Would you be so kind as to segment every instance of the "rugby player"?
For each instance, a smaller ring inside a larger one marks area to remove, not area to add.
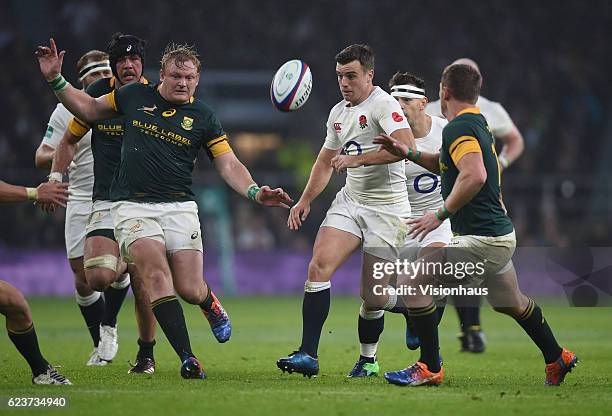
[[[106,365],[107,361],[100,358],[99,351],[100,338],[102,334],[104,346],[113,343],[109,338],[104,323],[115,320],[119,309],[106,308],[106,303],[110,304],[123,301],[124,291],[109,289],[102,298],[100,292],[93,291],[87,282],[83,265],[83,259],[87,219],[90,215],[92,204],[91,200],[94,181],[93,165],[94,161],[91,149],[91,134],[87,133],[79,144],[78,150],[74,151],[70,160],[69,179],[70,198],[66,208],[65,231],[65,240],[67,257],[75,278],[76,300],[92,338],[94,348],[86,365]],[[60,102],[50,117],[44,138],[36,151],[35,162],[38,168],[50,168],[57,148],[73,117]],[[97,50],[92,50],[83,55],[77,62],[77,70],[83,89],[87,89],[89,85],[101,78],[107,78],[112,76],[107,54]],[[62,174],[50,174],[50,181],[62,182]],[[46,210],[54,208],[42,206]]]
[[[424,111],[428,101],[425,91],[425,82],[416,76],[405,72],[396,72],[389,82],[392,96],[398,101],[414,135],[417,150],[431,153],[438,151],[442,143],[442,131],[447,122],[444,118],[430,116]],[[367,305],[361,305],[358,321],[358,329],[360,344],[360,357],[347,377],[359,377],[374,376],[378,374],[379,366],[376,357],[379,338],[384,328],[384,316],[378,311],[368,310]],[[408,196],[412,210],[411,218],[419,218],[428,211],[436,210],[444,205],[440,190],[440,177],[412,162],[406,161],[405,168]],[[431,248],[442,247],[450,242],[452,235],[450,222],[447,218],[440,227],[430,233],[419,244],[419,256],[426,256]],[[406,310],[401,309],[407,323],[406,344],[412,350],[419,348],[419,340],[413,329],[410,317]],[[442,301],[438,305],[438,314],[440,320],[444,309]],[[367,292],[375,289],[367,288]]]
[[[194,97],[201,70],[201,64],[196,52],[190,47],[170,44],[161,59],[160,84],[156,86],[134,83],[95,99],[71,86],[60,74],[64,51],[59,53],[52,38],[49,47],[38,47],[37,54],[42,73],[61,102],[83,121],[92,122],[125,115],[124,132],[120,164],[113,179],[110,195],[114,202],[111,211],[122,256],[136,265],[149,294],[153,313],[181,361],[181,375],[185,378],[206,378],[203,369],[192,351],[183,312],[175,292],[190,304],[199,305],[219,342],[226,342],[232,333],[228,315],[203,278],[202,238],[196,204],[191,186],[194,163],[201,147],[205,148],[215,167],[230,187],[250,199],[264,205],[288,208],[289,196],[280,188],[260,187],[254,182],[245,166],[237,159],[215,114],[208,105]]]
[[[368,45],[353,44],[344,49],[335,56],[338,82],[343,99],[331,109],[327,123],[327,135],[313,167],[306,187],[298,203],[291,208],[287,226],[292,230],[297,230],[307,218],[311,204],[327,185],[334,169],[347,172],[346,184],[338,193],[318,231],[305,283],[302,314],[303,324],[301,346],[288,356],[277,360],[277,366],[284,372],[297,372],[309,377],[319,373],[317,352],[322,328],[329,312],[331,277],[353,252],[361,246],[364,258],[364,271],[362,275],[362,287],[369,287],[364,282],[371,274],[372,263],[385,256],[392,260],[397,249],[402,247],[408,230],[402,220],[411,215],[406,186],[403,158],[377,151],[371,140],[380,133],[387,133],[408,146],[414,146],[414,138],[398,102],[383,90],[373,84],[375,55]],[[373,319],[381,316],[389,305],[375,304],[389,299],[364,300],[369,294],[362,290],[362,298],[374,312],[367,311],[363,304],[360,315]],[[364,166],[373,163],[384,164],[380,166]]]
[[[559,385],[579,360],[574,353],[559,346],[539,306],[520,291],[515,270],[511,258],[517,245],[513,225],[505,210],[502,200],[499,162],[495,150],[493,137],[485,119],[476,105],[480,90],[481,78],[480,73],[468,65],[453,64],[443,71],[440,87],[441,109],[449,122],[443,131],[443,142],[439,153],[414,152],[404,144],[388,135],[382,135],[373,140],[385,150],[406,157],[433,172],[441,175],[444,205],[438,210],[408,221],[412,225],[411,236],[421,239],[440,226],[445,219],[450,217],[452,230],[455,235],[448,246],[437,250],[434,260],[452,263],[480,262],[483,273],[473,273],[464,279],[466,283],[477,284],[486,283],[488,291],[487,298],[495,310],[513,317],[542,352],[545,363],[545,385]],[[421,344],[421,356],[415,364],[399,371],[386,373],[385,378],[391,383],[405,386],[438,385],[443,381],[443,370],[440,362],[436,307],[430,295],[417,290],[415,295],[405,297]],[[421,275],[410,282],[415,285],[432,284],[432,276]],[[444,281],[445,276],[436,276],[439,280]]]
[[[72,383],[55,369],[43,356],[40,350],[29,306],[22,293],[16,288],[4,281],[0,280],[0,313],[5,316],[8,335],[14,345],[30,366],[32,373],[32,384],[51,384],[68,385]],[[67,184],[55,183],[44,183],[35,188],[29,188],[13,185],[0,181],[0,203],[32,201],[43,204],[56,204],[64,207],[68,197]]]
[[[480,95],[476,103],[487,122],[495,140],[501,141],[502,147],[498,157],[501,171],[507,169],[522,153],[524,149],[524,142],[523,137],[506,110],[500,103],[492,101]],[[457,314],[459,318],[461,331],[459,335],[462,351],[478,353],[485,351],[486,341],[481,326],[480,314],[481,296],[463,296],[459,298],[454,297]],[[427,104],[426,112],[433,116],[444,117],[441,111],[440,100]],[[477,63],[470,58],[459,58],[451,64],[464,64],[470,66],[480,73]]]
[[[118,349],[117,324],[116,316],[126,295],[130,281],[133,288],[139,334],[139,349],[135,363],[128,372],[153,374],[155,367],[153,352],[155,329],[155,320],[149,306],[148,295],[138,279],[135,266],[118,261],[119,250],[114,234],[114,226],[110,214],[110,184],[120,159],[123,119],[117,118],[101,121],[90,125],[83,121],[73,117],[61,141],[53,161],[50,180],[59,180],[77,151],[80,152],[86,136],[90,136],[94,180],[91,197],[93,201],[86,224],[85,255],[85,276],[89,285],[105,294],[104,298],[88,299],[95,305],[105,301],[107,310],[99,324],[100,342],[89,361],[95,365],[104,365],[113,359]],[[115,33],[108,44],[106,58],[113,75],[92,84],[86,91],[89,95],[97,97],[134,82],[148,83],[142,75],[145,54],[145,42],[135,36]]]

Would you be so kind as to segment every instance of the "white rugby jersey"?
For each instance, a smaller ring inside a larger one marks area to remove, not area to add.
[[[480,108],[481,112],[486,119],[494,137],[504,136],[512,131],[513,125],[512,120],[507,112],[500,103],[489,100],[485,97],[479,96],[476,105]],[[426,109],[426,113],[432,116],[443,117],[439,100],[428,103]]]
[[[93,157],[91,149],[91,130],[78,142],[78,148],[75,155],[73,167],[69,168],[69,181],[70,201],[91,201],[94,183],[93,162]],[[68,127],[68,125],[73,116],[61,103],[59,103],[50,118],[42,143],[56,149]]]
[[[342,149],[343,154],[354,155],[377,150],[379,146],[373,143],[374,137],[382,133],[390,134],[399,129],[410,128],[398,102],[386,92],[379,87],[375,87],[369,97],[357,106],[348,106],[348,101],[343,100],[334,106],[330,112],[327,124],[327,135],[325,139],[324,147],[333,150]],[[349,196],[361,203],[369,205],[376,205],[407,201],[406,180],[403,160],[383,165],[362,166],[357,168],[348,168],[345,190]]]
[[[443,199],[441,193],[441,182],[440,177],[415,163],[406,160],[405,169],[407,180],[407,184],[408,196],[412,210],[412,216],[421,216],[427,211],[439,209],[443,204]],[[430,131],[424,138],[415,138],[417,150],[429,153],[435,153],[439,152],[442,144],[442,131],[444,127],[448,122],[444,118],[432,116],[432,122]]]

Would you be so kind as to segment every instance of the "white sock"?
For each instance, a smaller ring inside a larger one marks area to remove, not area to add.
[[[91,305],[95,303],[100,298],[101,294],[101,292],[94,291],[91,295],[86,296],[82,296],[77,293],[79,292],[75,292],[75,296],[77,304],[81,306],[86,307]]]
[[[375,358],[377,350],[378,343],[369,344],[365,344],[361,343],[360,346],[360,355],[364,357],[371,358]]]
[[[110,286],[111,287],[118,290],[126,288],[130,283],[130,277],[129,273],[125,273],[119,277],[119,279],[112,283]]]

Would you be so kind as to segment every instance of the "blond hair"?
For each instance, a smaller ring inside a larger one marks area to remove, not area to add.
[[[166,66],[172,62],[179,68],[183,66],[186,61],[191,61],[195,66],[199,74],[202,66],[198,54],[193,45],[169,43],[166,47],[160,62],[162,71],[165,70]]]

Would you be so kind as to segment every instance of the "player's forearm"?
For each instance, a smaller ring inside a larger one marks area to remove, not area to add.
[[[430,153],[420,152],[418,159],[415,160],[416,157],[408,158],[413,162],[433,173],[438,174],[440,173],[439,157],[439,153]]]
[[[302,201],[312,202],[325,188],[329,182],[330,179],[333,172],[333,169],[330,164],[324,161],[317,159],[311,171],[309,179],[300,199]]]
[[[30,198],[26,187],[13,185],[0,181],[0,202],[22,202],[33,198]],[[34,188],[28,188],[31,189],[36,189]]]
[[[499,139],[503,142],[503,146],[498,159],[503,170],[504,169],[511,165],[514,161],[520,157],[524,150],[524,140],[521,134],[515,126],[512,131],[505,136]]]
[[[91,122],[102,119],[95,99],[82,90],[75,88],[69,84],[65,88],[59,91],[55,91],[55,94],[59,101],[75,116],[87,122]]]
[[[58,172],[63,175],[67,170],[70,164],[74,159],[77,147],[77,143],[71,143],[63,137],[60,142],[54,156],[52,161],[51,172]]]
[[[451,192],[445,200],[444,207],[451,213],[455,213],[460,209],[471,201],[478,193],[486,181],[486,177],[483,178],[468,172],[460,172],[456,180]]]
[[[50,147],[42,146],[37,149],[35,156],[35,166],[40,169],[49,169],[51,166],[53,158],[56,150]]]
[[[220,175],[224,180],[233,190],[242,195],[246,196],[247,191],[250,186],[255,183],[249,171],[236,157],[233,153],[227,153],[227,154],[220,156],[218,162],[215,158],[215,164]]]
[[[379,165],[393,163],[402,160],[402,157],[394,155],[390,153],[385,150],[379,151],[372,151],[353,156],[358,162],[362,166]]]

